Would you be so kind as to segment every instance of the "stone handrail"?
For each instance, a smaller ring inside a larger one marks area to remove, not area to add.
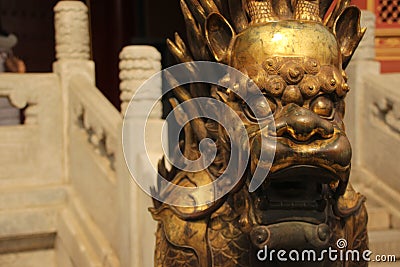
[[[400,152],[397,145],[400,144],[400,93],[394,85],[400,84],[400,74],[384,74],[382,75],[372,75],[365,77],[364,88],[360,101],[361,117],[359,136],[361,144],[358,153],[360,156],[360,166],[363,172],[357,175],[365,187],[366,191],[371,191],[370,198],[372,198],[383,206],[388,208],[395,215],[400,216],[400,188],[398,159],[400,158]]]
[[[90,41],[87,8],[81,1],[59,1],[55,7],[56,61],[53,65],[53,73],[43,74],[0,74],[0,97],[8,97],[12,105],[23,111],[25,120],[22,125],[0,126],[0,166],[4,166],[0,173],[0,248],[7,247],[6,242],[16,242],[31,250],[53,248],[56,266],[96,266],[121,267],[152,266],[155,225],[146,208],[151,206],[151,198],[143,193],[134,183],[125,163],[122,144],[122,133],[123,117],[132,127],[132,145],[127,145],[127,150],[138,159],[146,154],[135,147],[137,128],[134,121],[141,115],[141,105],[156,102],[161,94],[161,80],[156,86],[134,101],[135,116],[126,118],[105,98],[95,85],[94,62],[90,60]],[[121,52],[121,97],[123,112],[131,98],[142,82],[161,69],[160,54],[152,47],[128,47]],[[159,132],[162,126],[160,105],[148,121],[150,129],[148,154],[154,163],[161,157],[160,141],[154,133]],[[8,253],[21,251],[7,249]],[[35,247],[26,247],[31,242]],[[7,241],[1,240],[6,235]]]
[[[69,125],[67,135],[69,149],[68,154],[68,177],[74,197],[67,212],[62,213],[63,221],[77,221],[80,229],[88,241],[85,245],[85,240],[78,240],[87,250],[91,250],[95,256],[90,258],[88,253],[80,255],[69,255],[75,258],[85,257],[87,258],[79,263],[83,266],[96,263],[99,259],[105,259],[105,266],[119,267],[124,260],[118,252],[124,251],[123,245],[119,240],[123,232],[119,222],[124,220],[123,208],[129,209],[129,204],[124,207],[117,197],[124,195],[124,183],[128,184],[130,179],[129,174],[125,172],[124,167],[125,163],[122,155],[121,142],[121,130],[122,120],[121,115],[93,84],[87,74],[72,74],[69,80],[67,89],[68,93],[69,110],[68,117]],[[61,229],[68,228],[61,233],[79,231],[74,229],[68,229],[70,224],[61,222]]]
[[[23,111],[25,119],[22,125],[8,126],[2,126],[0,133],[0,166],[8,166],[0,172],[0,185],[4,186],[18,184],[33,185],[40,184],[53,183],[61,180],[64,175],[62,165],[63,142],[62,141],[62,109],[59,103],[61,103],[61,92],[58,80],[57,75],[53,74],[0,74],[0,97],[8,97],[12,105]],[[45,163],[50,157],[55,161],[50,165]]]
[[[64,147],[62,136],[62,120],[61,91],[58,77],[54,74],[9,74],[1,73],[0,78],[0,97],[7,97],[11,105],[17,108],[15,114],[22,112],[25,118],[22,123],[18,125],[18,120],[14,120],[14,125],[0,126],[0,243],[0,253],[15,253],[17,249],[30,251],[44,249],[53,245],[57,230],[56,229],[57,207],[66,200],[66,189],[61,185],[64,180],[65,172],[63,161]]]
[[[161,139],[159,134],[163,126],[163,121],[161,120],[162,108],[159,99],[161,95],[162,80],[153,78],[151,81],[151,86],[147,86],[146,91],[136,95],[137,91],[148,79],[161,70],[161,55],[154,47],[146,46],[128,46],[123,48],[120,54],[120,68],[121,112],[124,118],[125,132],[130,138],[123,148],[133,166],[137,171],[137,174],[150,180],[155,180],[156,176],[153,169],[146,164],[142,164],[148,159],[153,163],[153,167],[157,166],[157,162],[162,156]],[[152,206],[151,198],[142,191],[137,185],[131,186],[130,195],[134,212],[132,215],[130,233],[131,231],[131,250],[133,262],[131,262],[131,266],[154,266],[153,258],[153,254],[155,242],[154,235],[156,228],[156,224],[147,211],[148,207]],[[138,142],[143,142],[143,129],[138,129],[144,119],[147,123],[146,130],[146,140],[147,150],[144,152]],[[147,110],[144,107],[152,106],[158,103],[148,117],[143,110]],[[126,111],[129,105],[129,112]],[[134,99],[131,98],[135,95]]]
[[[96,87],[83,75],[76,75],[71,78],[69,86],[70,93],[71,117],[72,123],[76,122],[86,131],[89,137],[89,140],[94,147],[95,151],[99,154],[103,153],[109,159],[111,168],[114,169],[114,162],[118,147],[119,140],[121,139],[120,132],[122,121],[120,114]]]
[[[132,125],[138,117],[140,112],[133,117],[124,117],[117,111],[95,86],[88,73],[72,73],[67,82],[69,112],[68,119],[70,126],[67,133],[70,151],[69,156],[69,177],[74,188],[83,195],[79,198],[87,199],[85,205],[89,207],[88,212],[98,226],[103,236],[88,247],[113,247],[105,254],[101,249],[96,253],[99,258],[106,257],[113,260],[108,266],[151,266],[154,247],[154,241],[151,237],[155,230],[155,225],[146,208],[151,206],[151,198],[143,193],[139,187],[133,183],[126,166],[122,145],[122,126],[124,118],[127,125]],[[162,157],[161,142],[156,134],[150,137],[150,146],[147,155],[155,162]],[[133,159],[146,155],[145,151],[139,151],[134,144],[141,129],[134,128],[130,135],[132,140],[131,145],[124,147],[125,153],[131,153]],[[162,124],[160,110],[157,111],[158,118],[150,117],[148,124],[151,132],[161,132]],[[157,101],[161,92],[161,83],[159,88],[154,88],[153,98],[133,100],[134,109],[140,110],[141,101]],[[134,69],[129,71],[133,78],[137,73]],[[121,243],[127,236],[130,244]],[[125,85],[129,86],[130,82],[125,80]],[[74,217],[65,214],[66,219]],[[101,240],[108,240],[104,245]],[[142,166],[136,167],[145,171]],[[115,236],[115,232],[123,236]],[[102,209],[95,209],[100,205]],[[130,47],[130,51],[136,50]],[[107,201],[110,197],[113,201]],[[86,235],[92,235],[89,231]],[[91,191],[96,188],[95,192]]]

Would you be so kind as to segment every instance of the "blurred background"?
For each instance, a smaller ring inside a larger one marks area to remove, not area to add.
[[[96,64],[96,78],[97,86],[111,102],[115,106],[119,108],[120,104],[119,100],[118,55],[124,46],[132,44],[146,44],[154,46],[162,53],[163,61],[163,66],[168,66],[173,62],[166,51],[165,38],[172,38],[175,31],[185,33],[184,23],[180,11],[179,0],[162,1],[158,0],[85,0],[84,2],[89,8],[92,45],[92,57]],[[13,52],[24,61],[27,67],[27,72],[51,72],[52,64],[55,60],[54,41],[54,15],[53,8],[58,1],[54,0],[0,0],[0,6],[2,27],[8,32],[13,33],[18,37],[19,41]]]
[[[155,224],[147,208],[152,206],[151,199],[136,186],[127,171],[125,159],[122,154],[121,128],[124,111],[137,87],[160,69],[175,64],[167,50],[165,38],[172,38],[176,31],[185,39],[185,28],[179,0],[84,0],[80,1],[40,0],[0,0],[0,34],[6,32],[16,34],[18,41],[12,52],[25,63],[27,74],[0,74],[0,98],[8,104],[0,113],[16,113],[11,125],[0,127],[0,267],[75,267],[102,266],[123,267],[152,266]],[[369,222],[368,226],[371,250],[378,254],[393,253],[400,260],[400,171],[397,160],[400,156],[400,92],[397,87],[400,82],[400,0],[352,0],[363,10],[362,23],[368,27],[366,35],[347,70],[352,91],[347,98],[346,130],[353,147],[352,184],[368,198]],[[149,119],[149,129],[145,134],[152,144],[147,151],[141,151],[135,145],[143,133],[137,125],[137,119],[144,119],[141,112],[146,103],[158,100],[162,88],[160,80],[159,87],[134,103],[137,113],[125,120],[131,122],[129,152],[136,157],[135,165],[144,175],[151,176],[143,166],[143,159],[147,154],[154,164],[164,155],[158,134],[165,122],[161,118],[161,111]],[[65,19],[57,24],[58,42],[63,41],[64,47],[57,46],[58,62],[55,53],[55,37],[54,8],[58,2],[57,14]],[[91,50],[88,45],[86,32],[90,32]],[[168,110],[168,102],[164,100],[164,117]],[[89,8],[89,22],[87,26],[86,8],[83,3]],[[155,47],[126,47],[143,44]],[[72,54],[84,50],[78,59]],[[79,37],[70,39],[70,30]],[[92,69],[95,65],[95,79]]]
[[[166,50],[165,39],[173,37],[174,32],[178,32],[185,37],[185,27],[178,0],[82,0],[89,8],[92,45],[92,57],[96,64],[96,75],[97,85],[107,98],[112,102],[114,106],[119,107],[118,54],[124,46],[132,44],[146,44],[154,46],[162,53],[163,67],[170,66],[173,62]],[[6,31],[14,33],[18,36],[19,42],[14,51],[26,64],[28,72],[50,72],[54,61],[54,41],[53,8],[58,0],[1,0],[0,5],[2,26]],[[376,14],[376,43],[377,59],[381,61],[382,73],[400,72],[400,8],[397,0],[353,0],[353,3],[363,9],[367,9]]]

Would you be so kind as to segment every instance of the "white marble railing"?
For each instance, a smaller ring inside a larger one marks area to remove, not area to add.
[[[3,261],[2,253],[17,253],[18,262],[29,262],[29,266],[43,266],[41,262],[56,262],[56,266],[65,267],[95,266],[124,267],[152,266],[155,224],[146,209],[151,205],[151,198],[143,193],[134,182],[126,166],[122,145],[122,132],[123,116],[101,93],[95,86],[94,64],[90,59],[90,46],[87,9],[81,1],[60,1],[55,8],[56,48],[56,61],[53,66],[53,74],[0,74],[0,97],[8,97],[12,105],[24,111],[25,124],[0,127],[0,199],[0,266]],[[136,87],[161,68],[159,53],[153,48],[147,47],[148,53],[143,54],[136,47],[127,47],[121,54],[121,97],[125,109]],[[1,250],[7,246],[8,239],[27,249],[55,248],[49,255],[55,259],[44,259],[36,265],[25,256],[18,257],[18,250]],[[148,152],[154,162],[161,157],[161,141],[155,136],[146,137],[151,144]],[[141,101],[156,101],[161,94],[161,83],[152,92],[148,92],[145,99],[137,99],[135,106],[140,112]],[[153,114],[148,124],[151,129],[158,131],[162,126],[160,106]],[[142,156],[144,152],[128,145],[127,150],[133,155]],[[26,246],[30,241],[35,247]]]
[[[360,160],[360,166],[363,171],[358,178],[370,192],[370,198],[373,198],[383,206],[388,208],[395,215],[400,216],[400,170],[398,160],[400,156],[400,93],[396,85],[400,83],[400,74],[385,74],[383,75],[372,75],[365,78],[363,97],[359,106],[361,110],[362,118],[360,125],[359,136],[361,140],[359,150]]]
[[[74,267],[79,266],[110,266],[114,267],[125,266],[129,259],[126,252],[130,240],[125,241],[123,236],[128,228],[120,225],[124,215],[121,205],[120,196],[124,197],[122,182],[129,179],[126,174],[119,176],[123,169],[119,164],[124,161],[120,152],[120,130],[122,121],[119,113],[100,92],[95,86],[94,63],[89,60],[90,54],[90,44],[87,8],[81,1],[61,1],[55,6],[56,50],[56,61],[53,67],[54,71],[58,76],[62,92],[62,100],[58,103],[63,109],[63,124],[62,131],[64,150],[65,183],[68,188],[68,201],[60,211],[59,218],[57,222],[57,237],[55,243],[55,257],[58,266]]]
[[[120,224],[124,220],[125,212],[129,211],[130,205],[123,203],[120,197],[124,195],[124,188],[129,182],[129,175],[122,172],[124,165],[121,148],[121,130],[122,120],[120,114],[92,83],[86,75],[76,74],[71,76],[68,84],[69,124],[67,135],[68,143],[68,149],[67,153],[68,159],[68,181],[71,187],[71,199],[67,209],[61,214],[60,227],[60,234],[57,241],[60,248],[65,249],[68,255],[73,258],[76,266],[96,266],[101,263],[99,266],[121,266],[121,262],[130,260],[122,258],[121,252],[129,248],[124,244],[120,242],[124,234],[128,234],[128,228]],[[78,245],[93,253],[85,253],[73,249]],[[71,237],[77,231],[81,233],[81,237],[75,237],[73,243]]]
[[[375,60],[375,45],[374,41],[375,25],[375,15],[367,10],[362,12],[362,25],[367,28],[367,32],[347,70],[351,90],[346,101],[346,129],[353,148],[352,174],[351,178],[356,187],[372,201],[379,203],[393,214],[400,216],[400,189],[398,159],[400,155],[400,94],[396,87],[400,82],[400,74],[391,74],[381,75],[380,70],[380,63]]]
[[[135,117],[124,117],[111,105],[95,86],[89,72],[83,71],[88,62],[82,61],[82,67],[75,61],[75,67],[81,71],[67,75],[68,80],[64,82],[67,92],[68,106],[67,153],[68,179],[71,185],[72,198],[67,210],[62,213],[62,219],[60,223],[61,234],[56,241],[64,252],[59,255],[67,254],[77,258],[81,262],[76,266],[88,266],[89,263],[93,264],[104,258],[108,259],[106,264],[100,266],[153,266],[153,260],[155,223],[147,210],[152,204],[150,197],[144,193],[134,182],[127,169],[123,152],[128,153],[132,159],[138,159],[137,168],[144,174],[153,172],[140,167],[140,158],[148,154],[154,164],[162,157],[161,141],[158,135],[154,134],[146,138],[150,145],[147,151],[138,150],[135,143],[142,129],[135,128],[135,120],[139,119],[141,112],[135,113]],[[91,257],[73,250],[76,244],[66,241],[75,231],[82,232],[85,238],[75,240],[87,250],[92,251],[95,256]],[[163,122],[153,116],[148,120],[148,132],[160,132]],[[125,120],[125,127],[129,127],[130,142],[122,146],[122,129],[123,117]],[[158,95],[144,101],[156,101],[161,94],[161,82],[159,88],[154,88]],[[59,69],[68,69],[61,66],[69,63],[65,60],[57,62]],[[134,109],[140,110],[140,99],[132,103]],[[134,69],[124,69],[136,78],[138,74]],[[141,49],[123,49],[126,57],[126,50],[137,52]],[[144,80],[143,72],[139,69],[140,74]],[[139,54],[131,54],[132,58]],[[147,61],[142,56],[141,61]],[[152,52],[159,53],[152,48]]]
[[[118,145],[120,139],[122,120],[120,114],[95,86],[83,75],[76,75],[71,78],[69,86],[70,96],[70,116],[72,127],[76,127],[86,133],[88,142],[93,146],[92,148],[96,154],[108,161],[108,163],[104,166],[111,170],[115,170],[115,157],[117,153]]]
[[[158,160],[162,159],[163,153],[161,142],[161,134],[164,121],[160,120],[162,113],[162,109],[160,101],[162,82],[161,77],[151,79],[151,86],[146,86],[146,91],[142,91],[137,95],[138,90],[148,79],[161,70],[161,55],[154,47],[146,46],[128,46],[123,49],[120,54],[120,67],[121,111],[124,117],[125,134],[130,137],[125,140],[124,148],[131,167],[135,168],[136,174],[142,178],[155,181],[156,175],[154,171],[157,167]],[[155,236],[156,224],[147,209],[153,205],[150,195],[145,194],[136,184],[131,189],[130,195],[134,214],[132,219],[131,228],[132,251],[134,259],[131,266],[154,266]],[[149,116],[145,113],[146,107],[155,105],[154,109]],[[147,121],[145,137],[143,133],[144,129],[139,129],[138,125],[142,125],[143,121]],[[138,144],[144,141],[145,138],[147,150]],[[150,160],[153,166],[144,163]],[[126,111],[130,104],[128,112]]]
[[[61,91],[56,74],[0,74],[0,96],[4,97],[8,97],[12,105],[23,111],[25,118],[24,124],[20,125],[6,126],[0,126],[0,166],[5,166],[0,173],[0,187],[4,187],[18,185],[33,186],[50,184],[60,182],[64,175],[62,165],[63,149],[62,134],[62,109],[60,105],[61,101]],[[48,158],[52,158],[52,164],[47,164]]]
[[[0,97],[7,97],[12,105],[24,112],[25,120],[22,125],[14,125],[0,126],[0,262],[2,266],[13,266],[9,264],[2,264],[1,256],[5,253],[14,253],[20,250],[33,250],[42,249],[54,246],[54,240],[57,230],[57,219],[59,207],[65,203],[67,198],[66,188],[62,185],[65,180],[65,170],[63,162],[65,148],[63,142],[62,127],[63,123],[61,90],[57,74],[0,74]],[[21,259],[17,254],[13,256],[15,263]]]
[[[143,156],[144,151],[138,151],[134,145],[138,129],[132,128],[132,142],[123,148],[122,143],[122,127],[125,109],[138,86],[155,73],[161,69],[160,54],[152,47],[126,47],[121,53],[121,86],[122,114],[115,109],[96,87],[94,81],[94,63],[88,59],[90,52],[88,38],[87,9],[80,1],[60,1],[55,8],[56,42],[57,61],[54,65],[54,70],[59,76],[63,94],[64,119],[66,122],[63,128],[64,133],[66,177],[70,190],[70,200],[61,214],[58,226],[59,233],[56,242],[56,258],[60,266],[108,266],[113,267],[122,266],[132,267],[153,265],[154,238],[155,224],[147,210],[151,203],[151,198],[143,193],[134,182],[126,166],[123,150],[131,155]],[[161,80],[156,89],[145,94],[145,99],[136,99],[133,104],[139,117],[141,101],[155,101],[161,96]],[[148,152],[154,162],[162,156],[161,142],[155,134],[152,140],[147,139],[151,145]],[[154,131],[160,131],[162,123],[160,119],[161,110],[159,106],[147,124]],[[131,125],[136,118],[125,118],[125,123]],[[69,265],[65,265],[69,258],[74,260]],[[85,249],[76,250],[77,246]],[[73,22],[66,26],[69,21]]]

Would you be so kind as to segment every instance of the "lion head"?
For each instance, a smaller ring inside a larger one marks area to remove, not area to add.
[[[289,1],[252,0],[244,1],[230,1],[227,7],[220,1],[206,1],[200,5],[197,1],[181,2],[188,29],[189,49],[177,34],[175,43],[168,42],[171,51],[180,62],[187,62],[193,60],[210,60],[226,64],[240,71],[254,83],[256,87],[243,81],[233,81],[229,74],[220,79],[226,80],[227,87],[193,85],[188,92],[181,88],[175,92],[178,99],[182,102],[191,97],[206,96],[224,102],[240,117],[249,138],[250,161],[244,176],[228,197],[199,209],[174,209],[178,217],[188,220],[198,219],[214,212],[225,202],[240,215],[238,221],[241,231],[249,236],[253,245],[260,248],[266,245],[280,247],[301,246],[324,247],[329,243],[336,226],[329,219],[333,217],[346,217],[360,207],[362,201],[349,185],[352,151],[344,129],[345,97],[349,90],[345,70],[365,31],[360,28],[360,10],[355,7],[348,7],[348,2],[340,1],[331,13],[327,13],[331,1],[311,1],[307,0]],[[191,174],[174,170],[168,174],[163,166],[160,172],[174,183],[192,187],[207,181],[214,181],[227,168],[226,155],[231,152],[227,145],[231,140],[223,127],[211,120],[195,120],[191,126],[190,139],[186,138],[182,143],[181,150],[185,150],[188,156],[198,155],[197,142],[192,136],[206,136],[215,140],[218,146],[217,158],[205,173]],[[269,170],[267,176],[255,182],[253,176],[258,168]],[[262,155],[273,153],[273,161],[265,160]]]

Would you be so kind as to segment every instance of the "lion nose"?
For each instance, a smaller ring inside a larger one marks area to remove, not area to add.
[[[308,109],[301,107],[293,103],[292,103],[285,106],[282,111],[280,115],[275,119],[276,131],[278,137],[288,136],[298,141],[304,142],[316,137],[316,136],[323,139],[328,139],[332,137],[334,132],[334,128],[332,124],[328,121],[322,118]]]

